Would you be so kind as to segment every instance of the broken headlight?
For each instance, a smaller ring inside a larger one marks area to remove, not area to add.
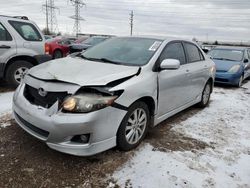
[[[87,94],[80,94],[72,96],[64,100],[62,107],[63,111],[67,112],[78,113],[86,113],[94,111],[110,106],[114,103],[114,100],[119,96],[104,96],[97,94],[89,93],[85,93]]]

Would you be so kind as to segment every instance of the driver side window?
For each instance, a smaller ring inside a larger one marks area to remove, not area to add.
[[[183,46],[181,43],[182,42],[173,42],[175,43],[171,43],[167,45],[160,56],[159,61],[160,59],[160,63],[161,62],[166,59],[175,59],[179,60],[181,65],[186,64],[186,60],[184,51]]]

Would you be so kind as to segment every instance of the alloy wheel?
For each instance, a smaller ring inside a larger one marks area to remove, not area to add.
[[[145,131],[147,123],[147,115],[144,109],[140,108],[136,108],[132,114],[131,114],[129,118],[125,129],[125,133],[126,139],[129,144],[135,144],[138,142],[139,142]]]
[[[205,88],[203,92],[203,104],[207,104],[209,100],[211,92],[211,87],[209,83],[208,83]]]
[[[14,74],[14,79],[15,77],[16,82],[20,83],[21,81],[24,77],[28,70],[28,68],[26,67],[21,67],[17,69]]]

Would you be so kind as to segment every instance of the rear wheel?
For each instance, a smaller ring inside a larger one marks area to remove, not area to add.
[[[54,59],[62,58],[63,56],[62,52],[59,50],[55,50],[53,56]]]
[[[120,150],[127,151],[132,149],[138,146],[145,136],[147,132],[149,126],[150,120],[149,112],[148,108],[146,104],[142,102],[136,102],[130,107],[121,124],[118,130],[117,135],[117,145]]]
[[[209,103],[210,97],[212,89],[212,85],[211,82],[207,82],[203,90],[202,94],[202,98],[200,103],[198,104],[200,108],[201,107],[203,108],[206,107]]]
[[[19,61],[16,61],[9,66],[6,72],[6,80],[10,86],[15,87],[17,87],[20,83],[24,76],[31,67],[34,65],[29,62],[21,60],[17,60]]]

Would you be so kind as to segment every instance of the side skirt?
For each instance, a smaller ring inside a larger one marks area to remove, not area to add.
[[[157,117],[155,116],[154,126],[158,125],[160,123],[170,117],[190,107],[200,102],[201,100],[201,95],[199,95],[196,99],[180,107],[165,114],[159,117]]]

